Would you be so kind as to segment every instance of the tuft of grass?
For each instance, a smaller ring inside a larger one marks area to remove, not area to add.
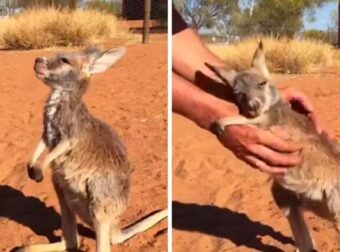
[[[320,67],[329,66],[332,64],[333,60],[334,50],[331,45],[323,43],[319,41],[307,40],[296,40],[286,39],[262,38],[266,53],[266,60],[268,68],[275,73],[288,73],[293,74],[310,73]],[[224,61],[228,67],[238,70],[243,70],[249,68],[254,53],[261,38],[250,38],[233,44],[227,45],[215,45],[209,44],[207,48]]]
[[[7,20],[0,32],[0,46],[7,49],[37,49],[50,47],[67,46],[81,46],[101,41],[107,39],[117,40],[121,42],[130,42],[134,40],[134,36],[128,32],[128,28],[116,17],[110,14],[103,13],[93,10],[77,10],[73,11],[65,10],[62,11],[54,9],[29,9]]]
[[[0,48],[2,47],[4,43],[2,37],[3,39],[3,34],[7,26],[8,22],[8,21],[9,20],[0,18]]]

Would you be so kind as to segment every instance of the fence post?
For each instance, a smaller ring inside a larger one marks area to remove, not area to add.
[[[73,10],[76,9],[77,4],[77,0],[69,0],[69,8]]]
[[[149,42],[150,26],[151,7],[151,0],[144,0],[144,14],[143,31],[143,43],[147,43]]]
[[[340,0],[339,0],[338,7],[338,40],[337,43],[339,49],[340,47]]]

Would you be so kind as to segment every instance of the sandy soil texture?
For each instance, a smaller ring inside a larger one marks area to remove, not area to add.
[[[227,150],[220,145],[213,135],[200,129],[196,125],[175,114],[173,120],[173,241],[174,251],[281,251],[295,251],[288,224],[273,202],[270,193],[270,183],[267,176],[249,167],[237,159]],[[291,86],[302,90],[310,96],[317,110],[328,125],[339,138],[340,134],[340,120],[339,116],[340,102],[340,74],[334,69],[327,69],[323,74],[295,76],[278,76],[279,86]],[[319,251],[339,251],[338,237],[331,225],[310,213],[305,213]]]
[[[166,207],[167,203],[167,58],[167,44],[166,39],[146,45],[130,45],[124,58],[108,71],[93,78],[90,88],[85,96],[85,101],[89,109],[94,115],[110,124],[118,133],[127,146],[130,160],[134,168],[132,176],[132,185],[128,210],[121,218],[121,225],[126,226],[155,211]],[[38,184],[28,179],[26,172],[26,164],[40,137],[42,129],[42,108],[48,93],[48,88],[35,78],[32,68],[35,57],[54,54],[57,49],[24,52],[14,51],[0,51],[0,213],[0,251],[10,251],[13,247],[20,246],[24,244],[45,243],[58,240],[60,235],[59,207],[57,203],[57,199],[50,180],[50,171],[43,182]],[[122,245],[112,246],[114,251],[166,251],[167,245],[167,223],[164,221],[142,234],[138,235]],[[81,249],[85,251],[94,251],[95,244],[93,232],[79,223],[79,229],[81,236]]]

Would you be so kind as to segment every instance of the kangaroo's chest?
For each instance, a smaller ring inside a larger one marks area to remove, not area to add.
[[[72,134],[79,131],[81,127],[81,124],[78,119],[77,114],[82,114],[83,116],[86,112],[86,107],[79,101],[72,100],[71,95],[59,90],[56,90],[51,93],[45,104],[44,111],[44,123],[43,138],[48,147],[52,150],[63,138],[70,138]],[[75,130],[76,127],[79,130]]]
[[[49,148],[52,149],[60,142],[62,135],[62,131],[58,122],[57,118],[59,117],[62,100],[62,95],[64,94],[60,91],[56,90],[50,95],[45,104],[44,111],[44,117],[43,122],[44,126],[43,133],[43,139]]]

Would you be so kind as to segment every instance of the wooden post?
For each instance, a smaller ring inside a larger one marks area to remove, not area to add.
[[[69,8],[73,10],[75,10],[77,5],[77,0],[69,0]]]
[[[340,48],[340,0],[339,0],[338,7],[338,38],[337,45],[338,43],[338,48]]]
[[[149,42],[150,26],[151,7],[151,0],[143,0],[145,1],[144,6],[144,14],[143,31],[143,43],[147,43]]]

